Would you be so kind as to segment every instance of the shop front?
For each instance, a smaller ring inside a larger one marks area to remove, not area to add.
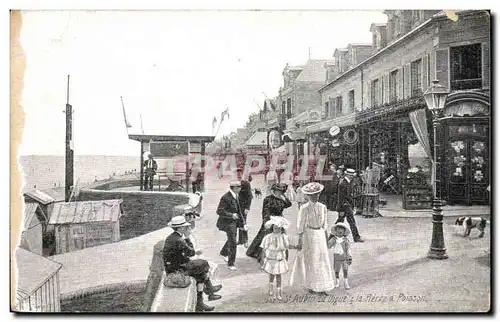
[[[440,152],[443,156],[441,188],[443,198],[447,200],[449,204],[474,205],[483,205],[489,203],[489,194],[487,189],[490,184],[491,167],[490,122],[490,100],[487,94],[475,92],[451,94],[448,98],[442,118],[440,119],[443,133],[443,144]]]

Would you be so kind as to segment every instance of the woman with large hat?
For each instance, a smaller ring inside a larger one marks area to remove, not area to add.
[[[265,223],[270,220],[271,216],[283,216],[283,210],[292,206],[291,202],[285,195],[287,186],[283,184],[275,183],[271,188],[271,194],[264,198],[263,202],[262,217],[262,224],[259,231],[249,247],[248,248],[246,254],[247,256],[255,258],[260,261],[261,257],[262,250],[260,245],[264,237],[271,232],[270,230],[265,227]]]
[[[325,187],[318,182],[312,182],[302,187],[302,191],[310,200],[300,208],[297,223],[297,230],[299,238],[297,247],[300,251],[293,265],[290,284],[293,285],[304,285],[311,293],[324,293],[334,288],[334,283],[330,259],[328,254],[327,241],[327,207],[318,201],[320,194]]]

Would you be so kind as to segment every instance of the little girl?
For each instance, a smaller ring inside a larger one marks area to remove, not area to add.
[[[331,230],[332,234],[329,236],[328,243],[328,248],[334,247],[334,252],[333,250],[334,258],[335,288],[339,287],[339,280],[340,268],[342,267],[343,271],[344,281],[344,286],[346,290],[350,289],[348,282],[348,267],[352,262],[352,255],[350,249],[350,245],[349,241],[347,237],[350,233],[349,227],[345,224],[340,222],[334,225]]]
[[[307,202],[307,199],[305,195],[302,191],[302,186],[303,188],[304,182],[300,180],[299,187],[297,188],[295,200],[296,199],[298,206],[298,208],[299,210],[302,205],[303,204]]]
[[[260,246],[263,250],[262,257],[262,269],[269,274],[269,289],[268,293],[271,297],[274,294],[273,287],[275,277],[276,275],[276,297],[278,300],[282,300],[281,278],[281,274],[286,273],[289,269],[286,258],[286,249],[293,248],[289,243],[288,236],[286,235],[285,230],[289,224],[287,220],[283,217],[275,216],[270,216],[271,219],[264,224],[267,229],[272,229],[272,233],[268,234],[264,237]]]

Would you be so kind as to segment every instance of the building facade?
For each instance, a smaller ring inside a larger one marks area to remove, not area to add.
[[[327,66],[327,84],[319,89],[323,111],[327,120],[307,127],[310,145],[327,151],[334,163],[346,165],[361,170],[376,163],[385,165],[384,177],[389,179],[392,192],[401,194],[407,185],[408,170],[416,166],[423,168],[433,156],[426,154],[415,132],[416,111],[427,111],[423,94],[435,78],[451,92],[441,119],[442,128],[437,134],[442,145],[438,149],[438,158],[442,158],[443,166],[440,187],[443,197],[450,203],[479,204],[488,202],[487,188],[490,175],[490,116],[490,17],[487,11],[470,10],[457,12],[458,21],[453,21],[442,12],[415,10],[387,10],[388,22],[384,24],[373,24],[370,29],[373,35],[372,54],[360,62],[346,49],[335,50],[335,63]],[[427,121],[427,139],[433,152],[432,118],[429,112],[418,113]],[[334,139],[327,133],[332,126],[340,127],[340,132]],[[365,45],[363,53],[368,53]]]

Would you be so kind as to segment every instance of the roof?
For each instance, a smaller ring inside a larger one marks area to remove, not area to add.
[[[373,31],[373,28],[376,27],[386,27],[387,25],[387,23],[372,23],[372,25],[370,27],[370,31]]]
[[[348,44],[348,48],[349,46],[352,47],[370,47],[374,46],[370,43],[352,43]]]
[[[326,73],[325,64],[333,60],[318,60],[308,60],[305,65],[303,69],[295,81],[302,82],[319,82],[324,83],[326,78]]]
[[[255,132],[247,141],[245,144],[247,146],[267,146],[267,132]]]
[[[54,199],[54,202],[58,202],[65,201],[65,188],[63,187],[56,187],[58,188],[43,189],[39,190],[41,191]]]
[[[54,204],[54,207],[51,214],[49,224],[62,224],[77,223],[100,222],[116,222],[121,214],[120,204],[123,202],[120,198],[116,200],[84,201],[79,202],[59,203]]]
[[[56,200],[44,192],[41,191],[36,189],[34,189],[24,193],[24,195],[29,197],[33,199],[43,205],[46,205],[54,202]]]
[[[36,212],[39,206],[39,204],[37,203],[25,203],[24,220],[24,224],[23,231],[25,231],[29,229],[32,221],[35,216],[36,216]]]
[[[197,142],[201,141],[206,142],[213,142],[216,136],[186,136],[164,135],[155,135],[133,134],[129,134],[129,139],[138,141],[143,142],[148,142],[152,140],[155,141],[182,141]]]
[[[16,279],[17,283],[17,288],[16,292],[25,298],[34,292],[59,270],[62,266],[61,264],[48,259],[18,247],[15,251],[15,256],[17,275]]]
[[[288,65],[284,68],[290,70],[301,70],[305,67],[303,66],[292,66]]]

